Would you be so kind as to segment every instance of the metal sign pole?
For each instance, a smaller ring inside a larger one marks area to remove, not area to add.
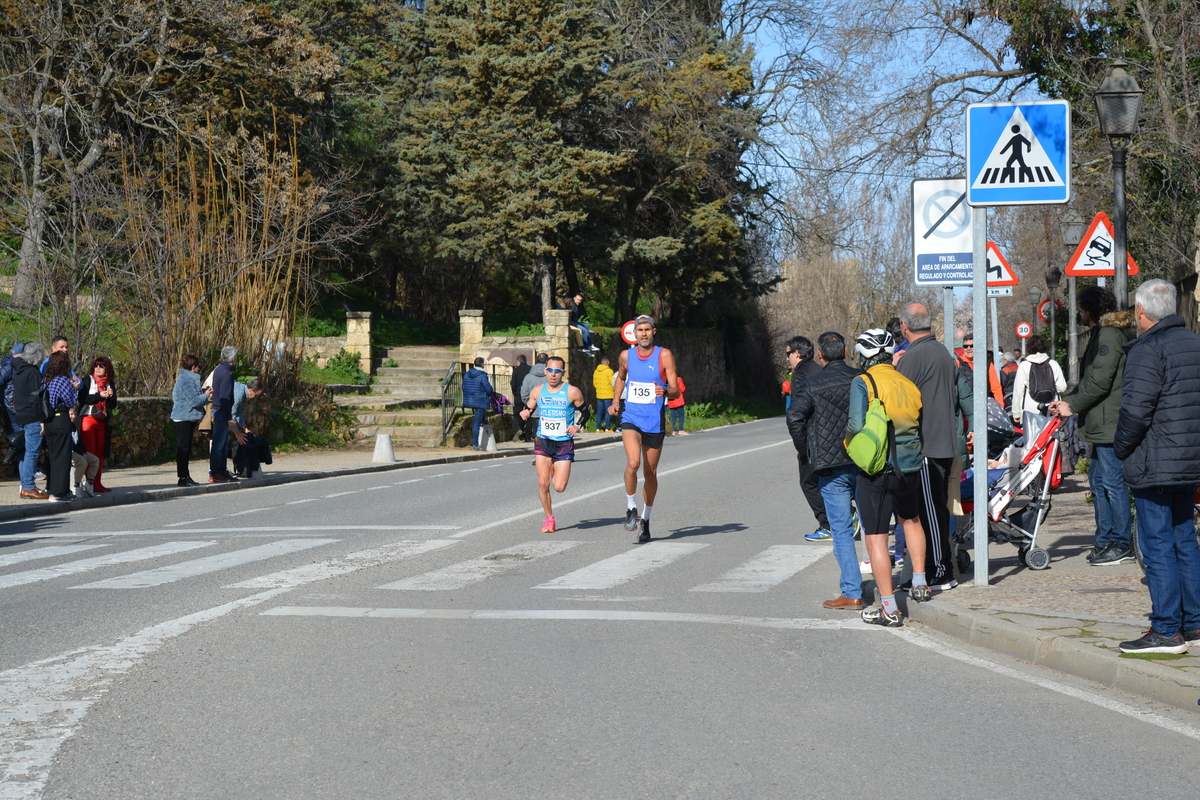
[[[954,290],[952,286],[948,286],[943,288],[943,337],[944,343],[952,356],[954,356]]]
[[[976,357],[973,371],[974,445],[973,459],[974,473],[974,585],[980,588],[988,585],[989,572],[987,494],[987,385],[988,373],[986,360]],[[974,270],[973,293],[973,326],[976,331],[986,331],[986,251],[987,247],[986,208],[976,208],[973,217],[973,260]]]
[[[990,300],[991,320],[991,338],[993,357],[993,363],[999,371],[1001,353],[999,345],[997,299],[993,296]]]

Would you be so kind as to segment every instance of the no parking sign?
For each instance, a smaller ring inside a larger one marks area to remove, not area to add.
[[[622,326],[621,333],[622,338],[627,344],[632,345],[636,343],[635,328],[635,321],[632,320],[627,322]]]

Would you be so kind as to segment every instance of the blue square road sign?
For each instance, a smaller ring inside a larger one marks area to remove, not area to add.
[[[1070,145],[1071,141],[1070,104],[1062,99],[1021,103],[994,103],[972,104],[966,111],[967,201],[972,206],[1046,204],[1063,204],[1070,200]]]

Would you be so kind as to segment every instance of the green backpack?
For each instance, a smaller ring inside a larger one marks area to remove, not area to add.
[[[883,471],[888,462],[891,421],[879,396],[878,390],[872,376],[864,371],[863,376],[870,384],[873,396],[866,411],[863,428],[852,437],[847,446],[847,452],[853,462],[865,473],[871,477]]]

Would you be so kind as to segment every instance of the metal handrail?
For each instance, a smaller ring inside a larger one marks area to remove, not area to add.
[[[462,405],[462,376],[465,372],[465,365],[459,362],[454,362],[448,369],[442,380],[442,396],[441,400],[442,430],[441,446],[446,446],[449,431],[455,417],[455,411]]]

